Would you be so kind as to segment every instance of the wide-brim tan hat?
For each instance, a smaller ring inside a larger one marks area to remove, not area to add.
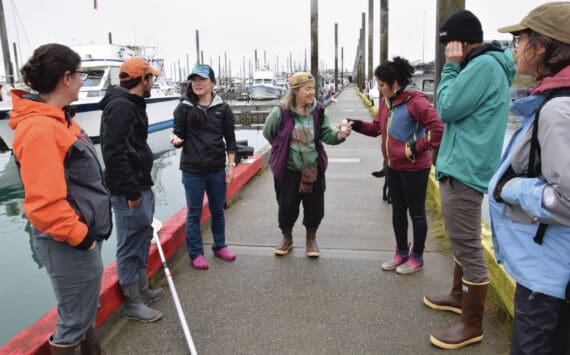
[[[570,2],[551,2],[539,6],[534,9],[517,24],[499,28],[498,31],[502,33],[517,33],[522,31],[528,29],[567,44],[570,44]]]
[[[305,72],[298,72],[294,74],[290,77],[289,83],[289,87],[292,89],[298,88],[307,85],[311,84],[315,85],[315,80],[313,76],[309,73]]]

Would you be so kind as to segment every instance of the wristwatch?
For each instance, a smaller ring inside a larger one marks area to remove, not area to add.
[[[229,164],[233,167],[236,167],[236,163],[234,162]]]

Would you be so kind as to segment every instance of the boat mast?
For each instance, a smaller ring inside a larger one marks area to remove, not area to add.
[[[5,74],[9,81],[12,86],[14,85],[14,77],[13,73],[12,64],[10,60],[10,56],[5,18],[2,0],[0,0],[0,36],[3,58],[4,66],[5,70]]]

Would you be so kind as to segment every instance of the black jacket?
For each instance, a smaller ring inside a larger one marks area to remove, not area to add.
[[[222,101],[219,96],[214,96],[211,105],[206,109],[195,107],[189,100],[184,95],[174,112],[174,133],[180,138],[184,140],[180,164],[180,169],[189,172],[208,172],[225,168],[226,158],[226,153],[237,153],[235,134],[235,124],[233,112],[230,106]],[[205,113],[205,117],[200,128],[193,128],[188,115],[191,110],[203,110]]]
[[[153,184],[151,173],[153,162],[153,154],[147,143],[148,129],[148,118],[146,112],[146,103],[143,97],[129,93],[127,89],[116,86],[108,88],[105,96],[98,105],[103,111],[101,119],[101,130],[100,134],[102,154],[105,165],[105,182],[112,195],[124,195],[129,200],[137,200],[141,195],[141,191],[150,188]]]

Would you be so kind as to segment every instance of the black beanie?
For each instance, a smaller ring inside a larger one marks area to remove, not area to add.
[[[483,41],[483,33],[481,24],[478,18],[471,12],[467,10],[461,10],[451,15],[440,27],[439,40],[440,43],[446,43],[452,41],[458,41],[472,43],[479,43]]]

